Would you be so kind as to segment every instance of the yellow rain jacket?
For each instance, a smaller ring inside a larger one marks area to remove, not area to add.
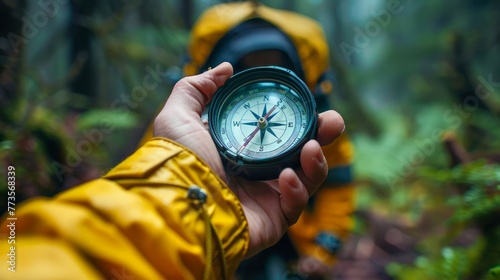
[[[163,138],[153,138],[101,179],[94,180],[59,194],[53,199],[35,198],[16,208],[13,214],[3,217],[0,230],[0,250],[2,257],[0,279],[207,279],[229,279],[246,253],[249,240],[247,224],[242,208],[234,194],[204,162],[189,150],[174,142]]]
[[[298,53],[304,74],[304,80],[312,92],[316,94],[320,110],[332,109],[328,104],[329,100],[334,99],[336,91],[331,80],[323,78],[329,69],[329,48],[321,26],[314,20],[293,12],[271,8],[261,4],[256,5],[248,2],[219,4],[208,9],[199,18],[192,29],[188,52],[190,59],[184,66],[184,72],[186,76],[195,75],[208,69],[203,68],[217,44],[228,32],[241,23],[254,18],[260,18],[276,26],[291,39]],[[337,244],[327,237],[332,236],[342,242],[347,239],[353,227],[352,215],[355,204],[355,190],[351,173],[351,164],[353,160],[353,146],[345,132],[332,144],[323,148],[326,157],[330,168],[327,180],[314,197],[308,210],[304,212],[297,224],[291,227],[289,231],[291,238],[301,255],[313,256],[329,265],[333,265],[335,261],[335,253],[338,249]],[[140,143],[144,143],[153,136],[151,125]],[[317,239],[326,236],[324,240]]]

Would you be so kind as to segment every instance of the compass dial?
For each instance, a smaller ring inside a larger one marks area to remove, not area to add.
[[[287,166],[297,167],[301,147],[314,136],[317,122],[316,106],[312,95],[302,81],[290,71],[280,67],[257,67],[242,72],[232,77],[216,94],[210,106],[209,117],[209,128],[228,171],[251,180],[273,179],[278,177],[280,171]]]
[[[259,88],[247,91],[243,90],[240,101],[233,104],[228,104],[226,113],[222,115],[220,130],[222,136],[222,140],[226,143],[228,148],[237,154],[250,159],[258,159],[274,157],[281,154],[292,147],[293,142],[303,136],[307,120],[303,104],[297,103],[298,97],[290,89],[275,83],[261,83]]]

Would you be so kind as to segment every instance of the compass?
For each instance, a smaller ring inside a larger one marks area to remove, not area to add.
[[[247,69],[232,76],[215,94],[208,111],[208,120],[209,130],[221,157],[227,172],[231,175],[238,175],[250,180],[264,180],[277,179],[281,171],[287,167],[296,168],[300,166],[300,153],[303,146],[306,142],[315,137],[317,124],[317,113],[316,104],[313,96],[303,81],[290,70],[276,66],[266,66]]]

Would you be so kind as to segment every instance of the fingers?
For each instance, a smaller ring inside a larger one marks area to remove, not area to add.
[[[340,114],[333,110],[329,110],[320,114],[318,118],[318,133],[316,139],[322,147],[329,144],[342,133],[345,128],[344,121]]]
[[[309,196],[307,189],[293,170],[289,168],[282,170],[279,178],[279,182],[281,197],[281,209],[283,214],[286,219],[288,226],[293,225],[298,219],[303,210],[307,203]]]
[[[306,205],[308,200],[326,178],[328,170],[327,163],[320,146],[315,140],[311,140],[303,147],[300,158],[302,168],[295,172],[291,169],[286,169],[280,174],[279,183],[281,196],[281,205],[282,211],[287,220],[289,226],[295,223]]]
[[[282,210],[291,226],[290,222],[294,223],[302,211],[310,196],[312,196],[325,179],[328,173],[328,165],[320,146],[329,144],[342,133],[345,127],[343,119],[336,111],[330,110],[319,115],[318,122],[318,130],[317,141],[313,140],[309,141],[302,149],[300,157],[301,167],[296,173],[290,170],[284,170],[280,176],[280,190],[282,194]],[[304,203],[304,192],[306,196]],[[282,185],[286,189],[281,189]],[[286,197],[284,191],[286,191]]]
[[[326,159],[323,154],[321,147],[317,141],[311,140],[303,147],[300,157],[301,167],[297,172],[297,174],[300,179],[304,184],[308,192],[309,196],[312,196],[317,189],[323,182],[326,178],[328,171],[328,165]]]

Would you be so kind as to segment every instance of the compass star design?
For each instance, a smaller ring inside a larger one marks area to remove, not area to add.
[[[262,114],[260,115],[251,110],[250,111],[257,121],[255,122],[246,122],[241,124],[246,125],[254,126],[258,127],[260,131],[260,139],[261,145],[263,144],[263,140],[266,133],[267,132],[268,132],[275,137],[278,138],[278,137],[272,129],[272,127],[281,126],[285,126],[285,124],[276,122],[271,122],[271,120],[278,112],[275,113],[266,117],[267,113],[268,115],[267,108],[267,104],[264,104],[264,106]]]

